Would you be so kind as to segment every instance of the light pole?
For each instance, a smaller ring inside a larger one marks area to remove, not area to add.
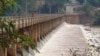
[[[16,13],[15,11],[15,16],[17,16],[17,3],[15,9]]]
[[[88,3],[87,2],[87,0],[84,0],[84,4]]]
[[[26,6],[25,4],[26,10],[25,16],[27,17],[27,0],[26,1]]]

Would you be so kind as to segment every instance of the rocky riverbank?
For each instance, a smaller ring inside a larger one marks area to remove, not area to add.
[[[88,27],[90,26],[86,27],[83,26],[83,32],[88,46],[88,50],[87,48],[88,54],[90,56],[100,56],[100,27]]]

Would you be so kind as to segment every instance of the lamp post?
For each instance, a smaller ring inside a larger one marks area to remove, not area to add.
[[[15,16],[17,16],[17,3],[15,9],[16,13],[15,11]]]
[[[27,0],[26,1],[26,6],[25,4],[26,10],[25,16],[27,17]]]
[[[88,3],[87,2],[87,0],[84,0],[84,4]]]

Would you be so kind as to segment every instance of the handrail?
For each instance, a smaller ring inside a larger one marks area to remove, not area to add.
[[[15,23],[14,23],[16,27],[16,29],[18,29],[22,28],[36,24],[48,21],[58,18],[64,16],[64,14],[46,14],[48,15],[44,14],[44,15],[39,16],[41,15],[37,15],[33,17],[0,17],[2,19],[6,19],[15,21]]]

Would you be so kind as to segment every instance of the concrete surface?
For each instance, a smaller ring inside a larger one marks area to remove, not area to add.
[[[64,22],[61,26],[62,27],[58,27],[60,28],[56,30],[56,32],[50,34],[54,34],[53,35],[49,37],[49,39],[39,51],[40,51],[40,53],[36,53],[36,55],[34,56],[70,56],[70,51],[69,51],[72,47],[74,49],[78,48],[83,52],[81,53],[85,53],[86,45],[85,39],[81,31],[81,29],[79,25],[74,25],[68,24]]]

